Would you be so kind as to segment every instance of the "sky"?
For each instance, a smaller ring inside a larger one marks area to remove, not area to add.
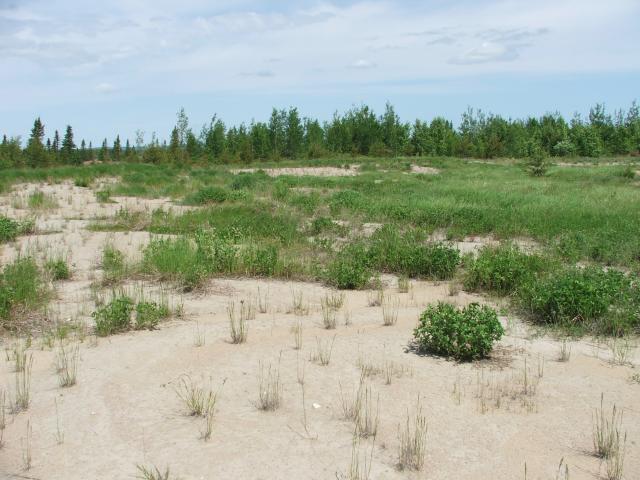
[[[368,104],[380,113],[388,101],[405,121],[443,116],[456,123],[468,105],[512,118],[558,111],[570,118],[575,111],[585,115],[595,102],[605,103],[608,109],[627,108],[640,96],[640,0],[443,0],[367,1],[141,0],[106,0],[94,3],[81,0],[0,0],[0,133],[26,138],[36,116],[42,117],[48,136],[71,123],[77,139],[134,138],[136,129],[167,138],[180,107],[184,107],[196,132],[216,114],[228,124],[268,119],[272,108],[298,107],[302,115],[327,120],[355,105]]]

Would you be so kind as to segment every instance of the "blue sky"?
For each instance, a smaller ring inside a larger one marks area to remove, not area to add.
[[[640,0],[554,0],[296,1],[115,0],[91,3],[77,0],[0,0],[0,133],[26,136],[35,116],[41,115],[49,134],[71,123],[77,137],[95,141],[118,134],[133,139],[136,128],[165,139],[175,121],[176,111],[184,105],[195,131],[215,113],[229,124],[267,119],[272,107],[298,106],[302,114],[328,120],[334,111],[343,111],[354,104],[366,103],[380,111],[389,100],[404,120],[429,119],[440,114],[456,122],[468,105],[508,116],[537,115],[556,110],[570,117],[576,110],[584,114],[593,103],[604,102],[609,109],[625,107],[640,96]]]

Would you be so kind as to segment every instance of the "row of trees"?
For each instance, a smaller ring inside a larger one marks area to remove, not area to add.
[[[34,167],[63,164],[80,164],[92,160],[161,163],[212,162],[224,163],[287,158],[314,158],[334,154],[385,156],[411,155],[492,158],[496,157],[569,156],[597,157],[603,155],[624,155],[640,152],[640,109],[634,101],[628,111],[619,110],[609,115],[601,103],[591,109],[587,120],[576,114],[568,123],[559,113],[545,115],[539,118],[511,119],[470,109],[465,112],[457,129],[447,120],[439,116],[430,122],[417,120],[412,124],[402,122],[391,105],[387,104],[384,114],[378,116],[367,106],[354,107],[343,115],[335,114],[331,121],[320,123],[317,119],[302,118],[296,108],[273,110],[268,122],[253,122],[228,128],[223,121],[215,116],[196,134],[190,126],[184,108],[180,110],[168,143],[159,141],[154,133],[147,144],[144,139],[144,132],[137,131],[134,147],[127,138],[123,143],[118,135],[111,144],[105,139],[98,149],[82,140],[77,145],[71,125],[67,127],[62,139],[57,131],[45,141],[45,130],[40,118],[36,118],[28,142],[23,146],[19,138],[4,138],[0,147],[0,168],[28,166]]]

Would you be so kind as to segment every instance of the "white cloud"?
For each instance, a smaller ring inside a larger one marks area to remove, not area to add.
[[[363,59],[358,59],[350,65],[351,68],[358,69],[368,69],[375,68],[376,64],[373,62],[369,60]]]
[[[107,82],[103,82],[98,84],[95,86],[95,91],[102,94],[107,94],[112,93],[116,91],[116,87],[112,84]]]

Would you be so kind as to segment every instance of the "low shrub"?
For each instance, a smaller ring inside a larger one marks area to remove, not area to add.
[[[474,303],[460,309],[445,303],[430,306],[422,313],[419,324],[414,331],[414,337],[420,350],[439,355],[451,357],[457,360],[473,360],[485,357],[491,352],[494,342],[499,340],[505,332],[498,319],[496,311],[492,308]]]
[[[134,307],[134,303],[132,299],[125,295],[114,296],[109,303],[97,309],[92,314],[96,324],[96,334],[99,336],[107,336],[112,334],[126,331],[131,328],[131,314]]]
[[[477,258],[470,262],[464,280],[464,289],[471,291],[478,291],[482,290],[502,295],[507,295],[512,293],[523,283],[534,277],[537,273],[542,271],[545,265],[545,260],[538,256],[525,254],[512,244],[496,247],[486,247],[481,250]]]
[[[371,276],[372,272],[369,266],[369,261],[367,251],[365,246],[358,243],[347,245],[329,264],[325,271],[325,281],[331,285],[339,289],[359,289],[366,286]]]
[[[236,265],[238,249],[234,244],[234,240],[233,235],[223,235],[213,228],[197,230],[194,235],[196,246],[196,255],[207,271],[214,273],[230,273],[234,271]]]
[[[5,242],[14,240],[21,232],[21,228],[20,223],[4,216],[0,215],[0,242]]]
[[[126,272],[125,258],[123,253],[112,245],[109,244],[104,247],[103,251],[101,264],[103,271],[103,284],[108,285],[113,284],[121,280],[124,276]]]
[[[558,325],[574,329],[606,334],[622,335],[638,329],[640,325],[640,289],[636,279],[615,270],[604,270],[598,267],[577,268],[573,267],[544,277],[539,277],[528,282],[519,289],[518,296],[520,304],[535,322]]]
[[[207,186],[189,195],[185,198],[183,203],[189,205],[202,205],[219,203],[223,203],[229,199],[229,192],[224,188],[216,186]]]
[[[46,261],[45,267],[51,278],[51,279],[55,281],[60,280],[68,280],[71,276],[71,272],[67,262],[64,258],[58,258]]]
[[[207,276],[207,265],[202,263],[196,247],[188,237],[180,237],[175,239],[153,239],[143,251],[142,272],[161,275],[161,279],[181,282],[186,290],[191,290],[200,286]]]
[[[144,329],[151,330],[155,329],[160,321],[169,317],[170,313],[169,309],[166,305],[151,301],[141,301],[136,306],[135,330],[142,330]]]
[[[277,271],[279,255],[277,248],[271,245],[261,247],[253,245],[242,250],[241,256],[241,260],[244,272],[249,275],[264,276],[273,276]]]

